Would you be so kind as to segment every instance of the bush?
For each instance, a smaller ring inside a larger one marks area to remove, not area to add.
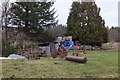
[[[8,42],[4,42],[3,40],[2,45],[2,56],[6,57],[10,55],[11,54],[15,53],[15,51],[14,47],[9,45]]]

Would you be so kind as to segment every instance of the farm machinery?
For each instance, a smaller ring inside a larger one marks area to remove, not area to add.
[[[54,50],[56,51],[51,52],[51,57],[54,58],[61,57],[59,58],[64,58],[68,55],[67,50],[63,47],[59,47],[58,50]]]
[[[27,51],[23,51],[22,53],[18,53],[23,56],[24,56],[29,59],[40,59],[40,57],[46,57],[47,55],[47,50],[46,46],[50,45],[49,46],[52,59],[53,58],[63,58],[69,61],[72,61],[82,63],[86,63],[87,61],[87,60],[86,56],[84,57],[80,56],[80,54],[81,52],[85,54],[85,55],[87,54],[86,49],[84,47],[81,49],[80,50],[80,45],[79,41],[77,41],[73,42],[71,36],[67,36],[69,37],[64,37],[60,38],[60,36],[57,41],[52,42],[47,45],[43,44],[38,45],[36,49],[35,47],[32,51],[27,49]],[[68,52],[72,49],[70,48],[73,48],[72,52],[72,56],[69,56]]]
[[[84,47],[81,49],[79,48],[80,44],[79,41],[76,41],[74,46],[74,43],[71,38],[67,37],[68,38],[63,39],[59,42],[55,42],[51,45],[53,46],[50,46],[51,52],[51,57],[54,58],[59,58],[57,57],[62,58],[64,58],[69,61],[72,61],[82,63],[86,63],[87,61],[86,55],[87,53],[85,48]],[[72,55],[73,56],[68,56],[68,52],[71,47],[79,47],[76,49],[74,48]],[[82,51],[85,55],[85,57],[79,57],[79,55]],[[59,46],[55,46],[58,45],[59,44]]]

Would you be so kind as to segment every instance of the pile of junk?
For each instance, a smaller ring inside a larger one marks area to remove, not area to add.
[[[87,52],[85,48],[83,47],[84,48],[80,48],[81,44],[80,45],[80,41],[74,41],[72,40],[72,36],[66,36],[64,37],[58,37],[58,39],[53,42],[50,43],[50,47],[51,57],[54,58],[63,58],[69,61],[72,61],[82,63],[86,63],[87,61],[87,57],[86,56]],[[72,55],[73,56],[69,56],[68,52],[70,51],[71,47],[73,48]],[[80,56],[81,51],[85,56]]]
[[[38,44],[36,48],[35,49],[31,51],[31,49],[27,49],[16,54],[12,54],[7,57],[0,57],[0,59],[40,59],[40,57],[47,57],[47,53],[50,53],[51,57],[54,58],[60,58],[68,60],[66,61],[71,61],[81,63],[86,63],[88,59],[87,60],[86,53],[87,55],[87,50],[83,47],[84,48],[80,48],[81,46],[80,41],[74,41],[72,40],[72,36],[65,36],[63,37],[59,37],[55,40],[52,42],[48,43],[44,43]],[[80,56],[80,53],[83,53],[84,55],[85,56]],[[69,55],[68,52],[69,54],[71,50],[72,55]]]

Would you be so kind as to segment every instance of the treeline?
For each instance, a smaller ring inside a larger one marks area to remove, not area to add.
[[[110,42],[120,42],[120,35],[119,37],[120,33],[120,27],[114,27],[112,26],[109,30],[108,28],[109,41]]]
[[[97,6],[95,2],[73,2],[71,7],[67,21],[67,25],[65,26],[60,24],[59,26],[58,24],[58,20],[56,20],[57,16],[55,16],[56,12],[55,8],[53,8],[54,2],[48,2],[47,0],[44,2],[16,2],[12,3],[6,2],[2,3],[2,16],[1,18],[2,28],[5,32],[5,36],[4,40],[5,44],[8,40],[8,38],[7,27],[10,26],[16,25],[18,29],[17,30],[18,34],[19,33],[23,32],[26,36],[27,34],[28,39],[35,42],[49,42],[53,41],[56,37],[61,36],[72,36],[74,40],[78,40],[84,45],[95,45],[100,46],[103,44],[101,43],[106,43],[108,40],[108,29],[109,28],[105,27],[105,22],[103,18],[101,17],[100,12],[101,9],[98,7]]]

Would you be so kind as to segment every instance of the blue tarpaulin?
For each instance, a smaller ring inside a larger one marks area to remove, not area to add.
[[[72,40],[66,40],[62,42],[59,44],[65,47],[69,47],[75,44],[74,43]]]

